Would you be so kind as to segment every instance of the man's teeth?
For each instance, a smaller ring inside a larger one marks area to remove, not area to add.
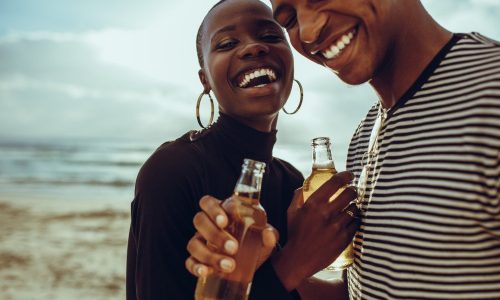
[[[335,41],[328,49],[321,51],[321,54],[327,59],[331,59],[336,57],[339,56],[343,49],[348,45],[349,45],[356,33],[355,29],[349,32],[350,33],[345,34]]]
[[[249,84],[253,79],[264,76],[267,76],[270,82],[274,82],[277,78],[275,72],[271,69],[267,68],[264,68],[260,69],[254,70],[249,73],[245,74],[245,75],[239,84],[239,88],[244,88],[249,85]],[[261,87],[265,85],[266,84],[259,84],[261,85],[257,85],[257,87]]]

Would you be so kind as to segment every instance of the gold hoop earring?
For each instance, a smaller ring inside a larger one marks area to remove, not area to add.
[[[298,80],[294,79],[294,80],[298,85],[300,92],[300,98],[299,103],[297,107],[294,111],[290,113],[287,111],[286,110],[284,106],[283,106],[282,110],[285,111],[283,112],[289,115],[292,115],[298,112],[301,107],[303,100],[303,87],[301,83]]]
[[[212,98],[209,90],[209,92],[202,92],[199,96],[197,100],[196,107],[196,116],[198,124],[203,128],[207,128],[211,126],[213,121],[214,115],[214,103]],[[209,97],[211,108],[211,112],[210,116],[209,125],[206,127],[202,124],[199,111],[200,105],[202,99],[205,94],[207,94]]]

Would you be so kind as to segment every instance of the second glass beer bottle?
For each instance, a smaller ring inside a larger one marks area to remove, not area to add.
[[[245,159],[242,168],[240,176],[236,184],[232,197],[227,200],[223,203],[223,207],[228,211],[229,221],[229,225],[225,228],[232,236],[238,240],[239,246],[238,251],[234,258],[236,262],[236,267],[234,271],[228,274],[226,273],[215,272],[205,277],[199,277],[195,292],[195,300],[246,300],[248,297],[253,277],[262,245],[262,231],[265,227],[267,223],[267,215],[260,203],[260,196],[262,180],[265,168],[265,163],[248,159]]]
[[[327,137],[319,137],[312,140],[312,172],[305,180],[303,186],[303,191],[304,201],[307,201],[313,192],[317,190],[320,186],[337,173],[332,156],[330,145],[330,139]],[[351,242],[349,245],[334,262],[327,267],[325,271],[338,271],[346,268],[353,263],[353,247]],[[339,189],[339,191],[330,198],[330,201],[334,201],[336,197],[343,189]]]

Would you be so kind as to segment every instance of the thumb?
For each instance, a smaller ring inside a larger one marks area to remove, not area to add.
[[[276,245],[276,244],[279,239],[279,233],[274,227],[269,224],[267,224],[265,229],[262,232],[262,239],[264,247],[273,249]]]
[[[288,209],[288,213],[289,215],[294,213],[297,209],[301,208],[304,204],[304,201],[303,192],[302,188],[300,188],[295,190],[293,198],[290,204]]]
[[[279,239],[279,234],[277,230],[273,227],[271,225],[267,224],[265,229],[262,232],[262,237],[263,247],[260,254],[258,262],[258,266],[260,266],[263,262],[267,260],[273,251]]]

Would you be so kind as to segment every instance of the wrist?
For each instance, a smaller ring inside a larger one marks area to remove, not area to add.
[[[296,265],[293,264],[294,260],[289,258],[289,257],[286,245],[283,249],[271,257],[271,263],[274,269],[276,274],[284,287],[289,291],[296,289],[304,278],[301,274],[300,270],[298,270]]]

